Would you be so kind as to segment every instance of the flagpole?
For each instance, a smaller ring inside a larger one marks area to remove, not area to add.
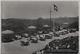
[[[55,27],[54,22],[55,24],[54,20],[55,16],[55,12],[53,9],[53,27],[54,25],[53,30],[55,33]],[[54,2],[54,0],[52,4],[53,6]],[[54,7],[52,8],[54,9]]]
[[[53,0],[53,7],[54,5],[53,9],[54,7],[53,14],[53,18],[55,18],[56,18],[56,13],[58,10],[58,8],[54,2]],[[55,25],[55,20],[53,19],[54,21],[53,20],[54,29],[54,33],[56,28]]]
[[[52,0],[51,2],[49,11],[50,13],[50,30],[52,30]]]
[[[51,19],[52,15],[51,17],[52,13],[51,6],[50,8],[50,28],[52,24]],[[52,28],[51,27],[51,29],[52,29]]]
[[[53,11],[53,18],[54,18],[54,12],[56,11],[52,10],[53,3],[55,2],[51,1],[50,12],[50,21],[52,26],[51,30],[52,28],[52,32],[54,29],[53,25],[54,27],[54,19],[52,19],[51,20],[52,15],[51,17]],[[51,23],[51,21],[52,21],[52,22]]]
[[[55,19],[53,19],[54,31],[55,33]],[[53,18],[55,18],[55,10],[53,10]]]
[[[58,11],[56,4],[54,3],[54,1],[51,1],[51,5],[50,5],[50,25],[52,25],[52,28],[51,29],[53,29],[55,31],[55,26],[54,25],[55,23],[54,19],[53,19],[53,21],[52,20],[51,18],[52,18],[52,5],[54,10],[53,10],[53,18],[55,18],[55,14],[56,14],[56,12]],[[53,24],[52,23],[53,22]],[[52,21],[52,22],[51,22]],[[54,26],[54,27],[53,26]]]

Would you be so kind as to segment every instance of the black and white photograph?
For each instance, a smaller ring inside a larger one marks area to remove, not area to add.
[[[27,0],[23,1],[24,0],[20,1],[19,0],[15,1],[17,0],[11,1],[3,1],[5,0],[1,1],[1,54],[79,54],[79,2],[77,1],[56,1],[52,0],[46,1],[25,1]]]

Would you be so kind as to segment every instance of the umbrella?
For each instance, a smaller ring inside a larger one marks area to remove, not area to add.
[[[43,27],[50,27],[47,25],[43,25]]]
[[[1,32],[3,33],[1,34],[13,34],[15,32],[11,30],[6,30]]]
[[[36,29],[36,26],[30,26],[27,28],[32,29]]]
[[[62,24],[66,24],[66,25],[70,23],[65,22],[65,23]]]

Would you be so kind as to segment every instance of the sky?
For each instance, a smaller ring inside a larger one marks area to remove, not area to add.
[[[50,12],[50,7],[52,7],[52,12],[53,10],[52,14],[52,18],[55,17],[53,18],[60,17],[74,17],[78,16],[78,2],[76,1],[58,1],[54,2],[48,1],[2,1],[1,6],[1,17],[2,19],[13,18],[26,19],[36,19],[40,17],[45,18],[49,18],[50,17],[50,13],[49,10]],[[55,3],[58,8],[58,10],[56,13],[53,9],[53,5],[51,4],[54,4]]]

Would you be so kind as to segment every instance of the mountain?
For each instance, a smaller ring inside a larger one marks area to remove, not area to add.
[[[40,19],[21,19],[13,18],[10,18],[6,19],[1,19],[1,26],[2,24],[1,28],[2,26],[2,31],[5,30],[9,29],[10,30],[16,31],[16,32],[20,31],[24,30],[23,31],[27,29],[28,26],[32,25],[37,26],[35,25],[39,24],[39,22],[40,20],[40,24],[44,25],[45,24],[51,25],[50,24],[50,19],[49,18],[47,19],[42,19],[44,18]],[[76,21],[78,22],[79,18],[77,17],[62,17],[58,18],[53,18],[52,21],[53,23],[57,22],[56,23],[62,24],[66,22],[68,22],[70,24]]]

